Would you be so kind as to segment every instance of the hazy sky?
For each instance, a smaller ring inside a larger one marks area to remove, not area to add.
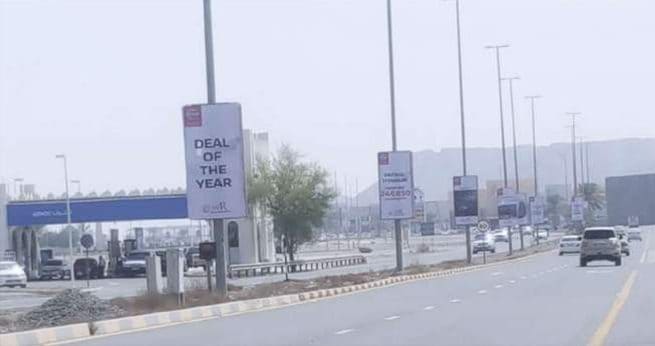
[[[22,177],[29,183],[36,183],[40,192],[63,192],[63,169],[54,154],[67,153],[71,179],[81,179],[84,192],[184,185],[181,106],[205,101],[202,0],[0,0],[0,182]],[[284,141],[339,174],[340,182],[346,174],[351,183],[358,177],[360,188],[376,180],[375,152],[390,149],[385,0],[213,0],[218,100],[242,102],[245,127],[270,132],[274,146]],[[502,53],[504,73],[523,77],[515,85],[519,143],[530,142],[528,105],[522,96],[537,93],[545,97],[537,103],[539,143],[568,140],[566,111],[582,111],[580,134],[592,140],[655,135],[653,115],[655,0],[462,0],[463,50],[468,141],[470,146],[499,146],[498,98],[494,54],[483,48],[486,44],[508,43],[513,46]],[[398,114],[398,141],[401,149],[420,150],[459,146],[459,131],[454,4],[439,0],[393,0]]]

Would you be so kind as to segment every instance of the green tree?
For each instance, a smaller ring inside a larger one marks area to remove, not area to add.
[[[280,244],[284,243],[291,262],[300,245],[313,239],[313,229],[321,226],[325,215],[329,208],[330,203],[336,195],[333,189],[329,187],[327,171],[315,163],[309,163],[301,162],[301,155],[284,144],[271,161],[259,161],[254,173],[249,179],[248,199],[250,203],[258,203],[262,205],[273,219],[274,233]]]

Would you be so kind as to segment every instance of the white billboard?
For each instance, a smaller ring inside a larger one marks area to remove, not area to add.
[[[412,159],[412,153],[409,151],[398,151],[394,152],[378,152],[379,197],[380,201],[380,216],[382,220],[409,219],[414,218],[414,193]]]
[[[457,176],[453,178],[453,193],[454,207],[455,225],[474,225],[478,223],[478,181],[477,176]]]
[[[531,219],[533,225],[537,225],[541,224],[546,223],[547,219],[546,218],[546,204],[544,200],[543,196],[538,196],[534,197],[530,197]]]
[[[183,116],[187,185],[187,206],[190,219],[210,219],[241,218],[246,216],[246,204],[243,138],[241,114],[241,106],[237,103],[221,103],[217,104],[191,105],[183,107]]]
[[[526,195],[524,194],[519,194],[510,189],[506,188],[498,198],[498,205],[499,225],[502,227],[512,227],[520,225],[528,225],[528,215]]]
[[[575,197],[571,204],[571,220],[577,222],[582,222],[584,219],[585,200],[581,197]]]

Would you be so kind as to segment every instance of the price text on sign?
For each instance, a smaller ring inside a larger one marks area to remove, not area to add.
[[[384,152],[378,153],[379,194],[381,219],[409,219],[414,217],[414,190],[411,152],[407,151],[399,151],[395,152]]]
[[[221,103],[208,105],[192,105],[184,107],[183,116],[187,181],[187,206],[190,219],[198,219],[241,218],[246,216],[245,175],[243,156],[243,140],[240,105],[236,103]]]

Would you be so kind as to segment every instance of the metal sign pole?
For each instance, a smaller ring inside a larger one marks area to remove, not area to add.
[[[226,270],[225,241],[225,237],[223,223],[223,219],[213,219],[213,232],[216,245],[216,291],[219,296],[223,298],[227,298],[227,290]]]

